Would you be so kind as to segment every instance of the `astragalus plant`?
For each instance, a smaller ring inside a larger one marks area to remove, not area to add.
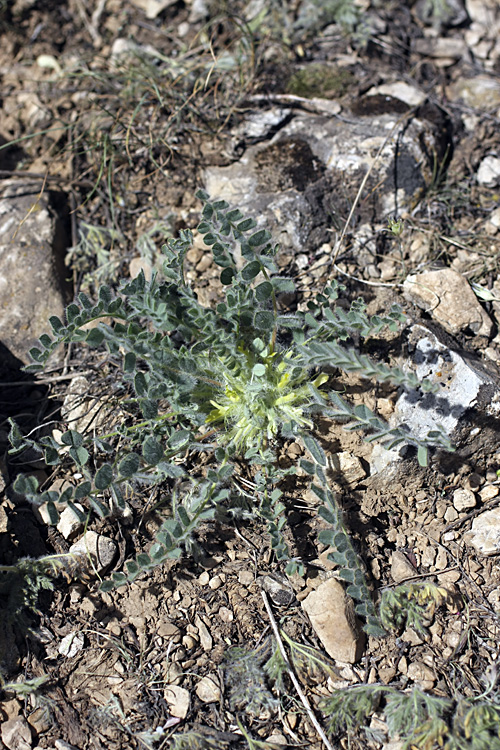
[[[278,482],[297,468],[282,469],[277,458],[279,443],[284,439],[301,440],[311,457],[300,461],[301,469],[311,476],[318,499],[323,501],[322,517],[332,526],[327,540],[369,626],[372,612],[361,565],[353,548],[325,476],[326,457],[314,435],[316,414],[343,421],[346,429],[365,429],[369,440],[377,439],[388,447],[411,442],[424,462],[428,445],[448,445],[446,438],[436,432],[419,441],[402,428],[391,428],[364,406],[351,407],[337,392],[327,387],[330,376],[336,369],[414,389],[430,390],[430,383],[419,383],[412,374],[374,361],[348,345],[349,339],[373,337],[386,327],[396,329],[402,313],[395,307],[382,317],[368,317],[362,300],[355,301],[347,312],[335,303],[342,288],[333,281],[307,305],[307,310],[287,313],[280,308],[280,295],[296,292],[293,281],[280,275],[276,261],[277,248],[269,232],[222,201],[212,202],[201,192],[204,208],[198,230],[220,271],[221,299],[213,308],[202,305],[185,277],[185,259],[193,238],[187,229],[164,246],[163,270],[148,281],[142,273],[135,280],[123,282],[116,293],[102,285],[96,305],[84,293],[66,310],[66,322],[51,317],[52,335],[41,336],[39,348],[31,349],[31,371],[40,370],[58,345],[74,342],[107,349],[128,392],[128,418],[107,435],[97,436],[68,429],[57,442],[51,435],[34,442],[25,440],[14,425],[10,434],[14,452],[37,445],[50,466],[69,461],[83,478],[77,487],[39,492],[35,477],[19,476],[15,488],[36,504],[45,503],[54,523],[62,502],[84,519],[91,508],[103,517],[126,506],[127,491],[142,484],[163,484],[171,498],[168,513],[148,554],[141,554],[103,585],[108,588],[132,579],[145,570],[183,552],[196,553],[196,531],[202,522],[217,518],[228,520],[232,514],[251,514],[265,519],[275,557],[286,562],[288,572],[301,568],[301,560],[291,559],[283,533],[287,513]],[[88,331],[85,323],[102,320]],[[198,458],[204,452],[203,469]]]

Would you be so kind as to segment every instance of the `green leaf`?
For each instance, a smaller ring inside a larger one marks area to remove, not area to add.
[[[104,333],[100,328],[96,327],[90,329],[86,334],[85,341],[90,347],[95,348],[101,345],[105,338]]]
[[[93,305],[91,301],[85,293],[81,292],[80,292],[78,296],[79,301],[83,308],[88,310],[92,309]]]
[[[257,247],[262,245],[270,241],[272,237],[269,231],[265,229],[262,229],[257,232],[251,235],[248,239],[248,244],[252,247]]]
[[[162,459],[164,455],[164,450],[162,444],[155,438],[149,435],[145,440],[142,446],[142,453],[145,461],[152,465],[157,465]]]
[[[191,435],[189,431],[181,429],[177,431],[170,437],[169,444],[172,448],[176,448],[177,449],[188,445]]]
[[[143,396],[147,396],[148,390],[146,378],[143,372],[137,372],[134,379],[134,388],[136,393],[139,397]]]
[[[61,463],[61,458],[58,450],[52,446],[48,446],[44,448],[44,459],[46,464],[50,466],[54,466]]]
[[[155,419],[158,414],[158,406],[157,402],[150,399],[139,399],[139,405],[141,409],[143,416],[147,419]]]
[[[257,377],[262,377],[266,375],[266,367],[262,363],[258,363],[253,366],[252,373]]]
[[[118,467],[118,471],[121,477],[126,478],[130,478],[134,476],[137,472],[139,468],[140,464],[140,458],[138,454],[132,452],[126,456],[119,462]]]
[[[315,464],[310,461],[306,459],[300,459],[299,464],[300,467],[309,475],[313,476],[315,473]]]
[[[421,445],[418,446],[417,456],[419,465],[423,467],[427,467],[428,463],[428,450],[427,446]]]
[[[296,291],[296,286],[292,279],[286,278],[284,277],[274,276],[271,280],[272,285],[277,293],[292,293]]]
[[[111,465],[106,463],[101,466],[98,470],[95,475],[94,482],[96,489],[101,490],[107,489],[111,484],[113,480],[113,469]]]
[[[52,339],[47,334],[43,334],[39,337],[39,341],[41,345],[45,348],[49,348],[52,344]]]
[[[104,285],[100,287],[99,292],[99,300],[103,302],[106,306],[109,302],[111,302],[112,298],[111,289],[106,285]]]
[[[37,478],[31,475],[20,474],[16,479],[14,483],[14,488],[15,492],[21,495],[30,496],[35,495],[38,489],[39,483]]]
[[[34,347],[30,348],[29,353],[30,357],[35,361],[39,362],[43,359],[43,355],[42,351],[38,348],[37,347]]]
[[[269,332],[273,328],[275,320],[274,314],[269,311],[257,311],[254,316],[254,325],[257,330],[265,331]]]
[[[307,449],[315,461],[321,466],[325,467],[327,464],[326,456],[323,450],[320,445],[316,439],[309,435],[304,434],[302,437],[304,443]]]
[[[135,371],[136,365],[136,359],[137,361],[136,355],[132,352],[127,352],[124,358],[123,368],[124,372],[131,373]]]
[[[136,559],[141,568],[145,569],[152,566],[152,561],[150,557],[147,553],[139,553]]]
[[[58,316],[52,316],[50,317],[49,318],[49,323],[53,331],[53,333],[57,335],[64,327],[64,325]]]
[[[87,515],[89,515],[84,511],[83,511],[72,502],[68,500],[67,506],[71,509],[73,513],[78,519],[81,523],[85,523],[87,519]]]
[[[73,495],[73,487],[69,486],[62,492],[59,498],[59,502],[63,504],[65,504],[69,502]]]
[[[73,303],[66,308],[66,317],[68,322],[72,322],[74,321],[76,317],[80,315],[80,310],[79,306]]]
[[[80,447],[83,443],[83,436],[78,432],[74,430],[69,430],[61,435],[61,442],[63,445],[70,446],[74,448]]]
[[[241,277],[246,281],[251,281],[260,273],[261,269],[261,265],[259,261],[255,260],[244,266],[241,272]]]
[[[221,272],[220,276],[220,280],[222,284],[227,286],[232,284],[233,280],[235,276],[235,272],[232,267],[227,267]]]
[[[92,487],[91,482],[87,481],[82,483],[75,488],[74,497],[76,501],[83,499],[89,496],[92,491]]]
[[[233,223],[234,223],[243,219],[243,215],[241,211],[240,210],[236,208],[237,209],[232,209],[227,212],[226,216],[227,220]]]
[[[273,285],[268,281],[264,281],[255,288],[255,296],[258,302],[264,302],[271,298],[273,291]]]
[[[239,223],[236,228],[237,228],[238,232],[246,232],[253,228],[257,226],[256,222],[253,218],[248,218]]]

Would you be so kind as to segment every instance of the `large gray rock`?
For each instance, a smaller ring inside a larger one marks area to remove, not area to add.
[[[460,449],[462,458],[470,454],[478,455],[482,451],[493,451],[497,449],[500,408],[500,389],[497,377],[488,370],[476,358],[453,349],[440,341],[435,333],[422,325],[413,325],[409,337],[409,347],[412,360],[412,368],[420,380],[427,379],[439,385],[439,391],[421,397],[415,392],[403,392],[396,404],[395,409],[389,421],[391,425],[406,425],[412,434],[422,439],[431,431],[441,428]],[[386,473],[388,469],[398,471],[399,450],[388,451],[376,444],[370,458],[371,474]]]
[[[9,351],[25,363],[29,361],[27,352],[30,347],[36,345],[39,335],[50,330],[48,319],[51,315],[62,316],[68,300],[63,261],[64,238],[60,223],[54,218],[47,193],[40,194],[42,185],[33,181],[8,180],[0,183],[0,340]]]
[[[332,240],[332,218],[340,224],[345,220],[367,170],[374,167],[365,187],[363,200],[357,210],[358,226],[371,225],[374,220],[385,222],[388,216],[413,207],[434,179],[436,166],[445,162],[448,144],[441,111],[422,108],[411,116],[405,117],[411,110],[405,102],[384,94],[363,97],[354,107],[356,111],[337,117],[300,113],[284,124],[271,140],[249,146],[238,162],[228,166],[208,167],[204,173],[204,186],[212,199],[224,199],[256,219],[259,224],[271,230],[283,249],[302,253],[319,248],[321,244]],[[252,128],[257,125],[253,115]]]

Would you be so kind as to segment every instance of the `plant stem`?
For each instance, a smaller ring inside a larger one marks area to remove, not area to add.
[[[334,750],[325,733],[315,716],[306,696],[303,692],[299,682],[292,669],[280,635],[278,627],[271,608],[269,602],[266,591],[261,592],[268,617],[282,657],[286,666],[287,672],[304,707],[310,720],[317,732],[327,750]]]

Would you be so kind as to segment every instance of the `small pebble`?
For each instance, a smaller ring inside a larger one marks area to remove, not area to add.
[[[486,502],[497,496],[499,492],[498,486],[492,485],[487,485],[480,490],[479,494],[482,501]]]
[[[451,523],[458,519],[459,516],[457,511],[454,507],[449,506],[444,514],[444,518],[447,523]]]
[[[436,680],[433,670],[421,661],[416,661],[409,664],[407,672],[408,678],[418,683],[425,690],[429,690],[433,688]]]
[[[477,502],[476,498],[473,492],[469,489],[462,488],[454,491],[453,496],[453,505],[458,512],[470,509],[475,507]]]
[[[196,686],[196,693],[200,700],[205,703],[209,703],[218,702],[221,697],[221,692],[219,687],[214,680],[207,676],[204,676]]]

